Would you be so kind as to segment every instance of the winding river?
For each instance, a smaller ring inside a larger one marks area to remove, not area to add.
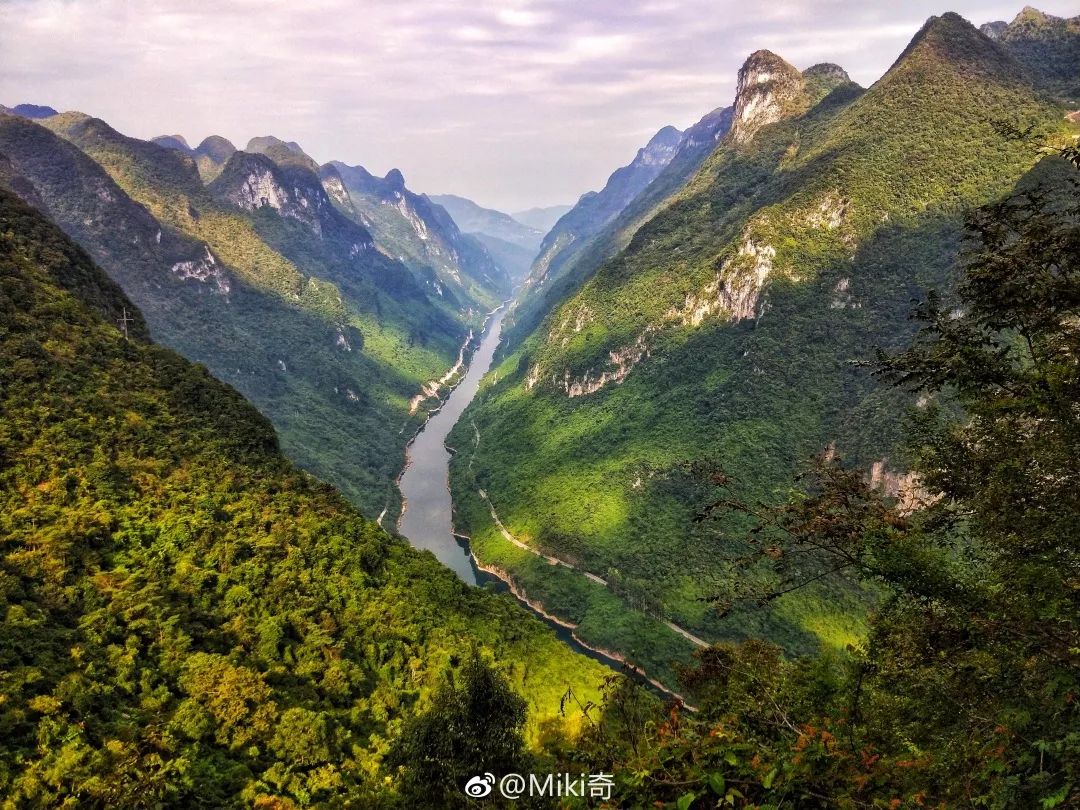
[[[398,482],[405,508],[398,524],[398,531],[416,548],[429,550],[465,582],[473,586],[487,586],[502,592],[510,590],[504,581],[479,569],[470,552],[467,540],[454,535],[452,529],[453,508],[448,481],[450,454],[445,445],[449,433],[479,389],[480,381],[489,369],[501,336],[501,326],[507,309],[505,304],[489,318],[479,346],[470,361],[465,375],[442,406],[434,412],[407,449],[406,467]],[[546,615],[514,593],[519,602],[551,627],[557,637],[577,652],[619,670],[623,665],[619,659],[584,644],[576,638],[571,628]],[[674,694],[636,670],[623,670],[639,683],[660,693]]]
[[[457,539],[452,532],[452,503],[448,485],[449,452],[444,445],[448,435],[478,390],[481,379],[487,373],[500,340],[501,326],[506,310],[505,304],[489,318],[479,346],[468,365],[466,374],[440,409],[431,416],[408,448],[406,468],[398,483],[406,509],[398,524],[398,531],[416,548],[429,550],[470,586],[500,581],[478,569],[465,541]]]

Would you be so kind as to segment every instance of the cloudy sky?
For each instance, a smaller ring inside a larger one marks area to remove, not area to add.
[[[596,188],[663,124],[687,127],[711,109],[731,103],[736,71],[748,52],[769,47],[801,69],[820,61],[838,62],[860,83],[868,86],[886,69],[927,16],[953,9],[976,23],[1013,17],[1022,3],[958,0],[874,2],[863,0],[769,0],[361,0],[0,0],[0,104],[32,102],[88,112],[137,137],[180,132],[194,145],[208,134],[222,134],[241,146],[252,136],[268,134],[299,141],[316,160],[342,159],[381,174],[398,166],[412,189],[432,193],[458,193],[506,210],[574,201],[584,191]],[[1043,11],[1070,16],[1080,11],[1080,1],[1045,0]]]

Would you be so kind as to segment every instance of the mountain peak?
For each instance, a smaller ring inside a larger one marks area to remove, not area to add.
[[[182,135],[176,134],[172,135],[165,135],[157,136],[151,139],[152,142],[164,147],[187,153],[192,151],[187,141]]]
[[[639,150],[631,166],[651,166],[655,165],[664,166],[668,164],[677,150],[683,139],[683,132],[670,125],[662,128],[650,139],[646,146]]]
[[[206,136],[194,150],[199,155],[206,155],[211,158],[214,162],[222,163],[228,160],[231,155],[237,151],[235,146],[227,139],[221,136],[216,135]]]
[[[36,119],[41,119],[51,117],[59,114],[57,110],[49,106],[26,103],[21,103],[10,109],[15,114],[25,118]]]
[[[1029,83],[1022,68],[1000,45],[961,16],[952,11],[938,16],[930,17],[890,68],[885,77],[899,69],[910,69],[922,72],[949,66],[950,70],[960,73],[970,82],[982,78],[1023,83]]]
[[[814,77],[839,82],[847,82],[851,81],[850,77],[842,67],[833,63],[818,63],[804,70],[802,75],[806,78]]]
[[[396,168],[392,168],[385,176],[384,180],[394,191],[403,191],[405,188],[405,182],[402,172]]]
[[[761,128],[789,116],[805,105],[805,84],[802,74],[794,67],[773,52],[759,49],[750,55],[739,70],[731,138],[734,143],[748,143]]]

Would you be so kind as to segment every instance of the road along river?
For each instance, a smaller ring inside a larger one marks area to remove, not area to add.
[[[452,528],[452,503],[448,483],[450,453],[444,445],[449,433],[477,392],[482,378],[490,367],[500,339],[501,327],[507,309],[505,304],[489,317],[479,346],[470,361],[465,375],[441,407],[433,413],[407,449],[406,467],[398,482],[404,505],[404,511],[398,523],[398,530],[415,548],[429,550],[464,581],[472,586],[487,585],[499,591],[510,590],[519,601],[554,630],[558,638],[578,652],[616,669],[622,668],[624,662],[614,653],[607,653],[586,645],[575,636],[573,627],[544,612],[541,607],[528,601],[509,587],[504,579],[480,569],[470,552],[467,540],[454,535]],[[629,673],[639,682],[669,696],[676,694],[633,667]]]

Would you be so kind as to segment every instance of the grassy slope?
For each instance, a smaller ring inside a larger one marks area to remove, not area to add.
[[[57,228],[0,189],[0,456],[0,615],[0,791],[17,805],[53,805],[63,796],[86,806],[200,802],[216,806],[249,806],[258,796],[287,796],[304,805],[325,800],[374,803],[383,786],[373,770],[404,718],[423,706],[448,666],[456,666],[474,643],[490,654],[530,704],[530,734],[558,723],[559,696],[571,684],[587,700],[605,669],[568,651],[544,626],[521,611],[509,598],[466,587],[433,559],[384,534],[327,486],[298,471],[280,455],[271,425],[231,389],[168,350],[142,341],[145,330],[133,305]],[[112,323],[124,306],[137,318],[128,343]]]
[[[331,482],[370,514],[395,506],[399,497],[392,483],[402,463],[409,400],[423,381],[440,375],[455,359],[464,328],[428,304],[402,267],[374,254],[363,274],[352,271],[299,225],[261,211],[250,217],[212,201],[183,156],[120,135],[79,117],[62,115],[53,125],[74,139],[109,172],[119,188],[96,165],[31,123],[12,118],[0,120],[0,152],[7,150],[40,191],[54,216],[125,288],[147,314],[156,337],[237,387],[275,422],[289,457]],[[229,296],[214,295],[205,284],[179,281],[168,269],[177,260],[201,257],[205,243],[225,266],[233,284]],[[157,217],[164,237],[156,246],[144,234],[139,245],[118,234],[126,222]],[[96,193],[100,186],[118,202],[105,206]],[[353,350],[345,351],[337,343],[339,333],[347,335]],[[146,206],[152,216],[129,202],[127,193]]]
[[[924,29],[890,72],[860,98],[839,90],[803,117],[765,129],[746,150],[721,146],[678,200],[641,228],[625,251],[603,266],[500,366],[454,438],[467,448],[472,419],[483,435],[478,451],[455,456],[455,498],[467,505],[477,484],[486,489],[513,534],[600,574],[617,570],[628,602],[678,621],[712,638],[766,634],[793,651],[844,645],[861,637],[865,600],[850,583],[834,582],[781,599],[768,611],[719,619],[700,598],[724,591],[733,574],[724,559],[739,543],[720,542],[692,519],[713,494],[682,471],[687,460],[718,461],[739,480],[744,495],[767,500],[782,498],[801,464],[833,442],[849,461],[863,466],[892,454],[900,403],[886,399],[850,361],[904,341],[911,298],[949,281],[958,247],[958,226],[964,206],[999,196],[1034,162],[1036,154],[995,134],[990,120],[1041,121],[1044,133],[1059,126],[1060,112],[1038,101],[1013,62],[961,19],[949,14]],[[702,292],[726,259],[726,271],[745,275],[750,269],[738,252],[748,239],[776,250],[762,318],[734,322],[715,314],[693,328],[677,324],[666,314]],[[608,351],[630,345],[644,333],[651,353],[622,383],[570,400],[550,380],[608,368]],[[559,601],[590,625],[592,605],[580,582],[544,585],[530,564],[516,569],[542,600]],[[460,511],[482,557],[509,554],[475,502]],[[632,612],[612,625],[595,624],[599,636],[613,640],[641,616]],[[844,200],[840,227],[816,225],[816,212]],[[542,381],[529,391],[523,378],[538,365]],[[721,528],[736,537],[740,526],[733,521]],[[848,294],[836,293],[841,279],[848,279]],[[574,575],[559,571],[547,578],[566,580]]]

